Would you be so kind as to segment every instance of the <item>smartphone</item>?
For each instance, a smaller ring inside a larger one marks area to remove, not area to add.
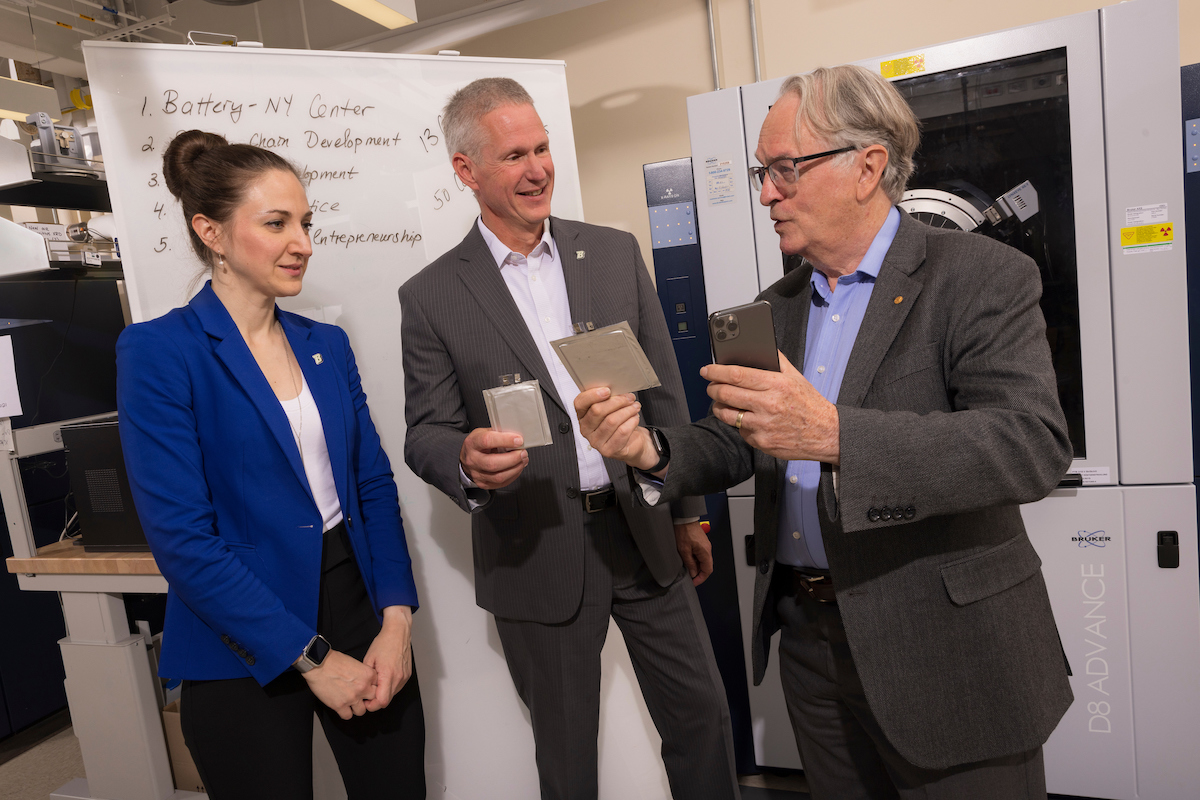
[[[723,365],[737,365],[771,371],[779,371],[778,350],[775,337],[771,305],[766,301],[755,302],[715,312],[709,316],[709,331],[714,362]]]

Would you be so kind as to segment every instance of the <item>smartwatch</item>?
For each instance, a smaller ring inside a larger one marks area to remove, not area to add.
[[[321,665],[331,650],[331,645],[324,637],[319,634],[312,638],[300,656],[293,665],[296,670],[303,674]]]
[[[647,426],[651,441],[659,458],[658,462],[649,469],[640,471],[651,474],[656,473],[666,468],[670,461],[670,450],[669,445],[666,439],[656,427]]]

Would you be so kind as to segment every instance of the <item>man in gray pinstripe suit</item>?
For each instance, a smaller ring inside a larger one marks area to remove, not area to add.
[[[1051,492],[1072,461],[1041,311],[1039,270],[1029,258],[986,237],[923,226],[895,207],[913,170],[918,122],[900,94],[878,75],[857,67],[837,67],[790,78],[762,125],[752,177],[786,253],[803,255],[804,263],[761,294],[774,308],[780,372],[712,365],[705,368],[713,414],[697,424],[659,432],[675,459],[666,464],[627,397],[605,398],[603,389],[582,393],[575,402],[584,432],[597,450],[666,479],[641,489],[647,503],[755,479],[754,539],[758,568],[753,615],[753,663],[756,683],[763,679],[772,635],[780,629],[779,669],[794,733],[814,800],[892,799],[1014,800],[1047,796],[1041,748],[1073,699],[1041,569],[1017,508]]]
[[[406,396],[406,463],[471,514],[477,603],[493,613],[512,678],[531,715],[542,798],[596,799],[600,655],[611,616],[622,630],[642,692],[663,742],[662,756],[675,799],[738,798],[728,707],[694,589],[712,571],[711,548],[698,523],[703,498],[686,497],[654,509],[633,503],[628,467],[594,452],[581,435],[571,402],[578,390],[548,344],[571,333],[572,322],[594,322],[598,327],[627,320],[663,384],[640,395],[644,417],[657,425],[682,425],[688,418],[681,382],[662,312],[634,237],[612,230],[549,217],[554,173],[547,134],[527,92],[514,81],[498,78],[475,81],[452,96],[442,121],[455,172],[476,194],[482,214],[463,241],[400,288]],[[516,434],[491,430],[482,392],[512,373],[539,380],[554,442],[528,451]]]

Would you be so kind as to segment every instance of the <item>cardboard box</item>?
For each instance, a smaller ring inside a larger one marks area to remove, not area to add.
[[[179,701],[176,700],[167,705],[162,711],[163,725],[176,789],[195,792],[206,792],[183,736],[179,711]]]

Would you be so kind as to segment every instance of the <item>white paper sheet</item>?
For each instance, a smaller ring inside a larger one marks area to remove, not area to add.
[[[14,356],[11,336],[0,336],[0,417],[14,417],[23,415],[20,397],[17,385]]]

